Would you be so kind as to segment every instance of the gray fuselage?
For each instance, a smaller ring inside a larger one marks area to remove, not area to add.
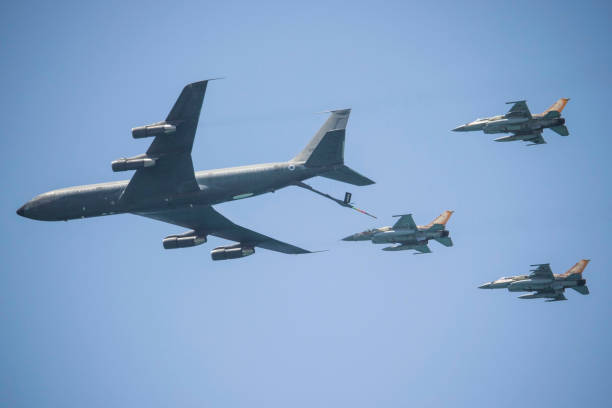
[[[528,292],[544,290],[557,290],[574,287],[584,286],[585,282],[584,280],[569,279],[559,276],[555,276],[552,278],[531,278],[527,275],[517,275],[519,276],[508,277],[504,277],[494,281],[483,284],[478,288],[485,289],[501,289],[506,288],[511,292]]]
[[[334,169],[334,165],[313,168],[307,167],[302,162],[277,162],[195,172],[195,176],[201,191],[173,195],[149,197],[135,201],[124,200],[123,194],[130,181],[127,180],[64,188],[50,191],[37,196],[16,211],[19,215],[38,220],[57,221],[133,212],[148,212],[193,205],[212,205],[258,195],[274,191]]]
[[[417,229],[403,228],[394,228],[387,226],[354,234],[343,239],[346,241],[364,241],[371,240],[372,243],[377,244],[399,243],[407,245],[416,245],[421,243],[425,243],[429,240],[449,236],[449,231],[445,230],[440,230],[432,231],[426,228],[417,227]]]
[[[487,134],[506,133],[517,133],[519,132],[524,133],[541,131],[543,129],[562,125],[566,122],[564,118],[546,118],[535,114],[532,118],[514,117],[507,117],[501,115],[488,118],[479,119],[454,129],[456,131],[482,131]]]

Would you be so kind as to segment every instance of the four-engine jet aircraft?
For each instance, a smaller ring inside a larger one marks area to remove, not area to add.
[[[542,136],[543,129],[548,128],[563,136],[568,136],[569,132],[565,125],[565,119],[561,117],[561,113],[569,100],[568,98],[561,98],[548,109],[540,114],[531,114],[525,101],[506,102],[513,105],[510,110],[504,115],[502,115],[479,119],[453,129],[453,131],[477,131],[482,130],[485,134],[508,133],[514,134],[497,138],[493,140],[499,142],[504,142],[520,140],[529,142],[533,145],[546,143]]]
[[[445,211],[444,213],[425,226],[417,226],[415,223],[411,214],[394,216],[400,218],[392,227],[388,226],[369,230],[351,235],[342,239],[345,241],[363,241],[370,240],[375,244],[383,244],[396,243],[400,245],[386,247],[382,249],[388,251],[415,250],[419,253],[430,253],[431,251],[427,244],[430,239],[434,239],[443,245],[449,247],[454,245],[449,235],[449,231],[445,229],[446,224],[454,211]]]
[[[520,299],[546,298],[548,302],[555,301],[567,300],[564,294],[565,288],[571,288],[584,295],[588,295],[589,291],[586,285],[586,280],[582,278],[582,273],[590,260],[584,259],[577,263],[565,273],[561,274],[553,274],[549,264],[542,264],[530,265],[535,268],[530,275],[521,275],[509,277],[503,277],[497,280],[483,284],[478,288],[485,289],[491,289],[506,288],[512,292],[536,292],[531,294],[527,294],[519,296]]]
[[[206,242],[208,234],[238,242],[235,245],[216,248],[211,252],[212,260],[232,259],[252,255],[257,247],[289,254],[302,254],[308,251],[268,237],[235,224],[217,212],[212,205],[275,191],[288,186],[295,185],[317,191],[302,182],[308,178],[320,176],[360,186],[369,185],[375,183],[344,165],[345,130],[351,109],[331,111],[331,115],[305,148],[290,161],[194,172],[191,152],[208,80],[186,85],[164,121],[132,129],[133,138],[155,137],[146,154],[112,161],[112,171],[136,170],[131,180],[64,188],[39,195],[17,210],[18,215],[39,220],[65,220],[123,213],[131,213],[191,229],[184,234],[167,236],[162,242],[165,249],[196,246]],[[354,208],[349,202],[331,198],[341,205]]]

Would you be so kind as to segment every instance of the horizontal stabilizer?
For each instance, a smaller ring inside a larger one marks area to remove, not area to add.
[[[359,186],[362,186],[374,184],[375,182],[344,165],[336,169],[319,175],[323,177],[343,182]]]
[[[549,128],[552,130],[562,136],[567,136],[569,135],[569,131],[566,126],[562,125],[558,126],[556,126]]]
[[[445,246],[449,247],[453,246],[453,243],[450,237],[442,237],[438,238],[435,238],[436,241]]]
[[[573,289],[579,293],[583,295],[587,295],[590,293],[588,287],[585,285],[583,286],[572,287],[572,289]]]

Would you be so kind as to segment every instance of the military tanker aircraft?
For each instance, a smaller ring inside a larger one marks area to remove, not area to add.
[[[525,100],[506,103],[513,104],[511,108],[505,115],[501,115],[479,119],[453,129],[453,131],[463,132],[468,131],[477,131],[482,130],[485,134],[512,133],[512,135],[497,138],[493,140],[499,142],[506,142],[519,140],[530,142],[529,146],[546,143],[542,136],[543,129],[548,128],[562,136],[568,136],[569,132],[565,124],[565,119],[561,117],[561,113],[570,98],[561,98],[548,109],[542,113],[538,114],[531,114]]]
[[[213,260],[233,259],[253,255],[255,247],[291,254],[304,254],[310,251],[273,239],[235,224],[216,211],[211,205],[255,196],[293,185],[307,189],[331,199],[342,206],[357,209],[350,203],[350,193],[341,201],[318,191],[302,182],[312,177],[319,176],[359,186],[371,185],[373,181],[344,165],[345,130],[351,109],[335,110],[302,151],[289,161],[194,172],[191,152],[208,80],[186,85],[164,121],[132,129],[132,136],[137,139],[155,137],[145,154],[113,161],[111,167],[114,172],[135,170],[133,177],[129,180],[65,188],[51,191],[35,197],[17,210],[17,214],[31,219],[52,221],[84,218],[124,213],[131,213],[187,228],[188,232],[163,238],[163,247],[167,249],[190,247],[206,243],[208,234],[237,242],[238,244],[216,248],[210,253]]]
[[[424,226],[417,226],[411,214],[401,215],[394,215],[400,219],[392,226],[377,228],[354,234],[343,238],[344,241],[365,241],[369,240],[375,244],[383,244],[396,243],[397,245],[383,248],[384,251],[416,250],[418,254],[431,253],[428,243],[429,239],[433,239],[447,247],[454,246],[449,234],[445,227],[453,212],[454,211],[446,211],[430,223]]]
[[[549,264],[540,264],[530,265],[536,269],[531,270],[531,275],[520,275],[509,277],[503,277],[497,280],[483,284],[478,288],[485,289],[493,289],[506,288],[511,292],[536,292],[531,294],[527,294],[519,296],[520,299],[526,299],[545,298],[547,302],[568,300],[564,294],[565,288],[571,288],[583,295],[588,295],[589,291],[586,285],[586,280],[582,278],[582,272],[590,261],[587,259],[582,259],[566,272],[562,274],[553,274]]]

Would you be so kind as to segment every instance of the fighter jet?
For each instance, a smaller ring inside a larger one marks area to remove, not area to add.
[[[477,131],[482,130],[485,134],[512,133],[510,136],[505,136],[494,139],[497,142],[504,142],[520,140],[530,142],[529,146],[546,143],[542,136],[543,129],[548,128],[562,136],[568,136],[569,132],[565,125],[565,119],[561,117],[561,113],[570,98],[561,98],[548,109],[542,113],[538,114],[531,114],[525,101],[506,102],[513,105],[510,110],[504,115],[495,116],[487,118],[482,118],[458,127],[452,130],[461,132],[468,131]]]
[[[355,208],[350,202],[350,194],[342,201],[313,189],[303,181],[316,175],[359,186],[371,185],[373,181],[344,165],[345,130],[351,109],[335,110],[303,150],[289,161],[194,172],[191,154],[194,139],[208,80],[186,85],[165,120],[150,125],[132,128],[132,136],[137,139],[155,137],[145,154],[116,160],[111,163],[112,170],[116,172],[135,170],[133,177],[129,180],[64,188],[42,194],[25,203],[16,213],[21,216],[37,220],[58,221],[125,213],[131,213],[187,228],[187,232],[168,236],[163,241],[163,247],[167,249],[190,247],[206,243],[208,234],[237,242],[237,244],[215,248],[211,253],[212,260],[233,259],[253,255],[255,246],[292,255],[311,252],[274,239],[235,224],[216,211],[213,205],[267,193],[292,185],[302,187],[331,199],[344,207]]]
[[[509,277],[503,277],[497,280],[483,284],[478,288],[485,289],[491,289],[506,288],[511,292],[535,292],[519,296],[520,299],[526,299],[545,298],[547,302],[567,300],[564,294],[565,288],[571,288],[583,295],[588,295],[589,291],[586,285],[586,280],[582,278],[582,272],[590,261],[586,259],[581,260],[566,272],[562,274],[553,274],[549,264],[542,264],[530,265],[536,269],[531,270],[531,275],[521,275]]]
[[[418,252],[415,254],[431,253],[428,243],[429,239],[434,239],[443,245],[449,247],[454,245],[449,235],[449,231],[445,229],[446,224],[454,211],[446,211],[430,223],[424,226],[417,226],[415,223],[411,214],[401,215],[394,215],[400,218],[392,227],[388,226],[369,230],[351,235],[342,239],[345,241],[363,241],[370,240],[375,244],[384,244],[395,243],[399,245],[382,248],[385,251],[391,251],[414,250]]]

